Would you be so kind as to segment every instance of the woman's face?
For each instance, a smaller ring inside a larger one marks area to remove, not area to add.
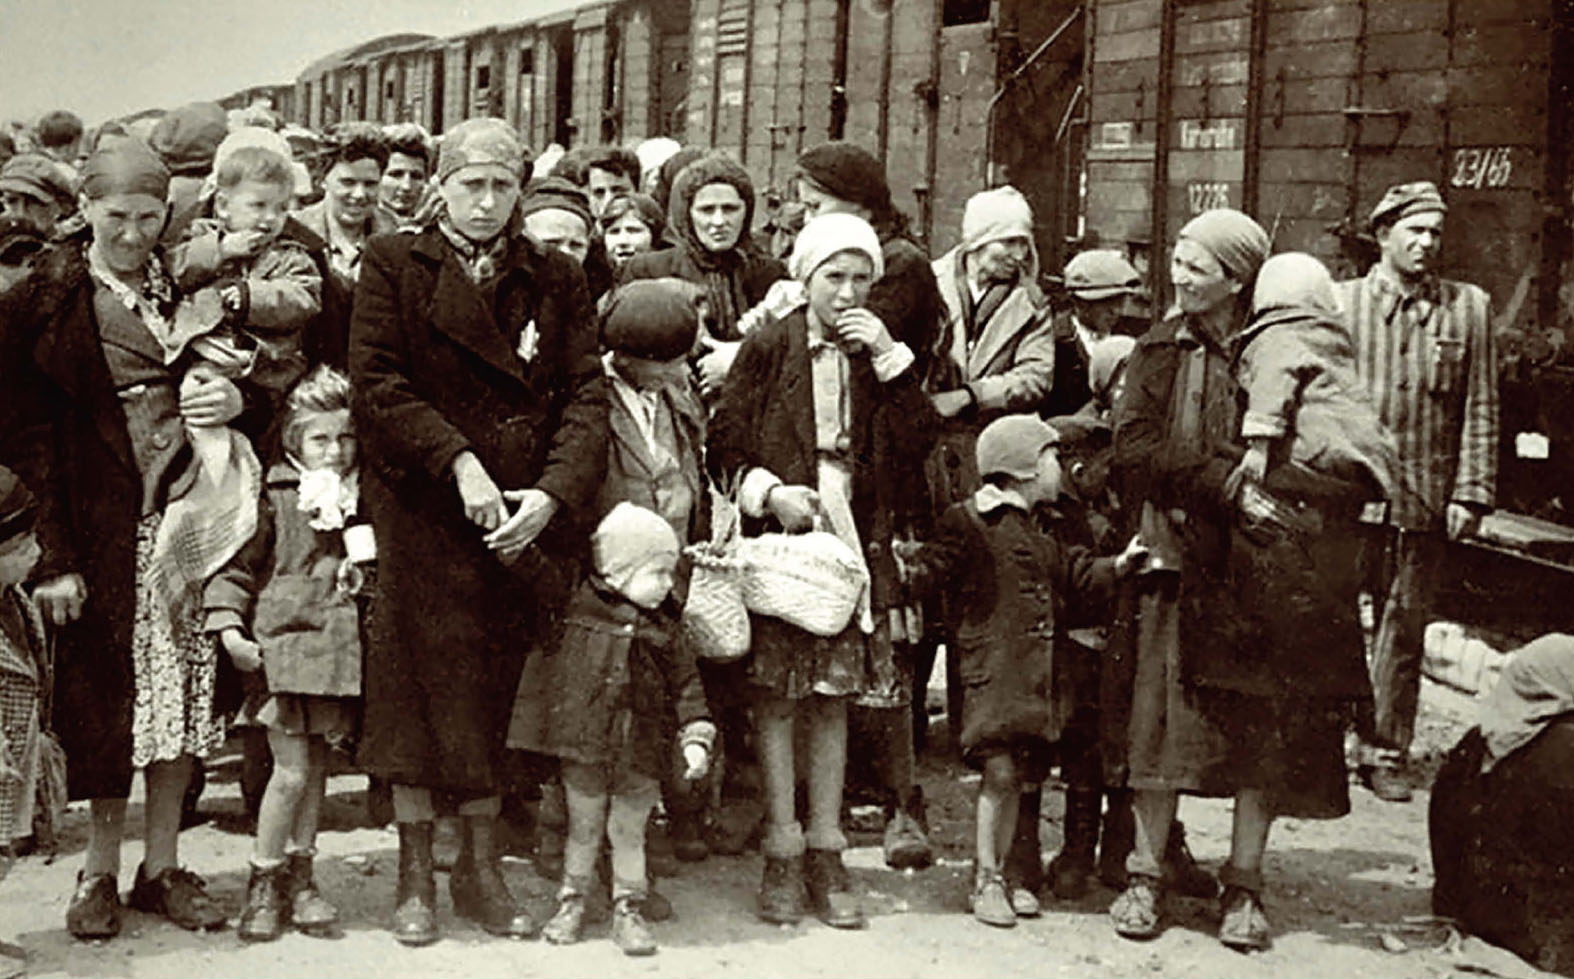
[[[355,464],[357,444],[351,425],[349,411],[345,409],[331,412],[314,412],[306,416],[300,426],[299,461],[308,470],[330,470],[343,475],[349,472]]]
[[[381,169],[375,159],[366,158],[354,161],[340,161],[329,170],[324,180],[325,194],[331,214],[339,224],[348,227],[359,227],[368,219],[377,201],[381,178]]]
[[[21,584],[28,579],[41,556],[41,548],[34,532],[30,531],[12,537],[0,543],[0,586],[12,586]]]
[[[1241,291],[1242,284],[1229,275],[1211,251],[1191,239],[1183,238],[1178,240],[1173,251],[1170,272],[1178,303],[1183,312],[1191,314],[1207,313],[1231,299]]]
[[[466,166],[449,175],[440,188],[449,219],[459,233],[474,241],[481,242],[490,240],[503,230],[513,214],[520,197],[519,177],[514,171],[499,162]]]
[[[810,275],[806,287],[810,309],[822,325],[833,326],[842,312],[865,305],[873,280],[873,264],[868,256],[858,251],[842,251],[820,264]]]
[[[726,251],[737,245],[743,233],[746,210],[745,201],[736,187],[725,183],[713,183],[702,186],[695,195],[690,208],[690,217],[696,237],[707,250],[714,252]]]
[[[137,273],[144,267],[157,244],[165,224],[167,209],[164,201],[150,195],[134,193],[110,195],[97,200],[85,199],[83,203],[84,214],[93,231],[95,251],[113,272],[129,275]]]
[[[1031,240],[1023,235],[988,242],[970,254],[968,259],[974,266],[983,280],[995,282],[1013,282],[1028,270],[1032,244]]]
[[[637,212],[628,210],[603,229],[603,236],[608,255],[615,266],[620,266],[635,256],[650,251],[653,243],[652,229],[639,217]]]
[[[411,215],[420,202],[427,178],[426,167],[423,158],[396,152],[392,152],[381,177],[380,194],[383,204],[398,215],[405,216]]]

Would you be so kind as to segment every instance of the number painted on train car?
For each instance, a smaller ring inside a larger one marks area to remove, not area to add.
[[[1229,184],[1225,182],[1193,182],[1186,185],[1188,203],[1191,214],[1199,214],[1206,210],[1231,207]]]
[[[1488,189],[1502,188],[1508,184],[1513,171],[1512,147],[1500,146],[1455,149],[1453,157],[1453,168],[1450,183],[1453,188]]]

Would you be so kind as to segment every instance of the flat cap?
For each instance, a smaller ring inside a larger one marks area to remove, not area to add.
[[[1370,221],[1373,227],[1424,212],[1446,212],[1447,207],[1436,185],[1428,180],[1391,186],[1371,212]]]
[[[1065,289],[1077,297],[1086,300],[1098,300],[1140,291],[1141,280],[1137,271],[1125,257],[1117,251],[1105,249],[1081,251],[1067,263],[1064,274]]]

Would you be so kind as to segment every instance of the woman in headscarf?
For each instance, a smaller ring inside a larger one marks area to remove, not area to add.
[[[520,233],[518,210],[526,153],[513,129],[499,119],[475,119],[449,130],[438,156],[440,212],[420,233],[380,236],[369,243],[353,310],[350,363],[357,434],[370,460],[361,485],[380,550],[376,602],[364,672],[365,721],[360,760],[370,773],[391,783],[401,846],[394,937],[407,945],[437,940],[432,848],[435,794],[453,798],[463,823],[460,852],[449,879],[455,910],[496,935],[526,938],[537,927],[509,893],[500,871],[495,824],[506,767],[503,749],[509,710],[526,648],[544,636],[562,602],[575,520],[588,520],[607,465],[607,394],[584,276],[572,259]]]
[[[89,235],[56,249],[9,299],[2,321],[11,325],[0,364],[8,396],[3,427],[7,460],[39,497],[38,535],[45,554],[35,573],[35,600],[57,634],[55,708],[66,753],[70,798],[92,800],[85,864],[67,912],[67,929],[81,939],[117,935],[122,919],[117,881],[126,808],[134,769],[143,769],[146,786],[144,853],[129,903],[192,930],[221,928],[226,918],[196,875],[180,867],[177,847],[182,801],[195,758],[219,748],[225,732],[213,709],[217,649],[201,634],[195,602],[182,612],[155,580],[153,554],[164,513],[190,489],[191,430],[227,425],[242,413],[243,391],[220,374],[199,385],[183,384],[184,363],[166,364],[164,353],[177,296],[157,245],[167,217],[168,170],[143,142],[125,138],[97,150],[84,164],[82,189]]]
[[[708,308],[706,330],[701,342],[713,349],[700,363],[702,388],[708,393],[718,390],[742,338],[738,320],[764,298],[771,284],[785,277],[786,270],[782,263],[755,250],[751,237],[756,192],[746,170],[726,155],[714,151],[685,166],[675,181],[668,207],[668,230],[676,247],[638,257],[623,266],[619,282],[648,278],[677,277],[703,286]]]
[[[1161,864],[1180,793],[1235,797],[1231,855],[1220,876],[1225,886],[1219,939],[1233,948],[1252,949],[1267,945],[1268,925],[1261,904],[1263,850],[1275,815],[1334,816],[1349,810],[1342,753],[1343,717],[1333,708],[1364,683],[1359,630],[1318,631],[1318,643],[1331,652],[1326,676],[1293,707],[1277,670],[1291,661],[1270,644],[1283,637],[1257,619],[1263,591],[1249,593],[1237,552],[1245,500],[1226,486],[1241,457],[1238,397],[1231,343],[1248,316],[1253,285],[1269,249],[1269,238],[1257,223],[1237,210],[1206,211],[1182,228],[1170,261],[1176,303],[1161,323],[1139,340],[1128,367],[1125,395],[1117,409],[1113,469],[1122,498],[1141,506],[1141,534],[1152,555],[1135,588],[1136,617],[1110,655],[1133,670],[1129,717],[1106,710],[1106,735],[1125,759],[1125,771],[1106,772],[1112,785],[1128,784],[1134,793],[1136,844],[1127,862],[1128,886],[1110,909],[1117,933],[1138,939],[1161,932],[1165,881]],[[1306,526],[1260,528],[1270,554],[1303,546],[1313,549],[1321,567],[1327,545],[1351,547],[1355,540],[1329,541],[1309,520]],[[1298,567],[1292,584],[1319,591]]]
[[[927,376],[929,356],[935,345],[945,308],[928,258],[906,233],[906,220],[893,204],[883,164],[869,152],[850,142],[830,141],[807,149],[798,159],[798,196],[808,219],[825,214],[853,214],[871,223],[880,239],[885,273],[872,285],[865,307],[885,325],[892,337],[914,351],[918,375]],[[875,742],[856,754],[870,757],[872,771],[883,794],[886,822],[883,846],[886,863],[894,869],[926,866],[932,861],[922,795],[915,776],[914,726],[908,709],[926,681],[935,650],[931,644],[915,664],[915,647],[921,647],[924,629],[917,606],[895,609],[891,621],[892,641],[899,654],[890,664],[881,663],[871,689],[858,703],[869,711],[855,715],[855,729]],[[930,506],[922,494],[913,493],[899,500],[898,531],[906,539],[922,536],[929,528]],[[923,459],[906,459],[907,473],[898,478],[912,486],[923,485]],[[915,671],[921,687],[914,688]]]
[[[790,270],[806,291],[802,305],[749,334],[722,391],[710,433],[708,464],[720,480],[737,485],[748,532],[771,528],[793,533],[810,530],[818,516],[868,567],[872,585],[848,627],[834,638],[821,638],[772,618],[753,617],[750,675],[755,695],[755,717],[768,806],[759,914],[770,922],[796,921],[807,908],[835,927],[862,927],[865,918],[845,890],[841,805],[847,750],[847,702],[868,690],[878,664],[891,662],[890,613],[899,596],[892,544],[903,494],[915,491],[900,480],[899,459],[922,458],[932,443],[935,418],[909,350],[866,306],[869,290],[885,271],[880,241],[868,222],[849,214],[830,214],[809,221],[795,242]],[[800,727],[807,736],[809,821],[803,829],[795,811],[795,734]]]
[[[1468,732],[1447,756],[1432,789],[1428,822],[1434,871],[1433,912],[1458,920],[1471,932],[1513,951],[1540,969],[1574,976],[1574,910],[1568,898],[1574,875],[1574,636],[1551,633],[1512,653],[1495,685],[1482,704],[1479,727]]]

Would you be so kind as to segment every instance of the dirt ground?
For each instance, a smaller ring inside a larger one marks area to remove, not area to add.
[[[1229,951],[1215,941],[1216,911],[1208,902],[1176,901],[1169,930],[1152,943],[1132,943],[1114,937],[1104,913],[1113,893],[1099,889],[1078,904],[1047,904],[1044,916],[1008,932],[989,929],[964,914],[974,779],[956,762],[931,758],[923,764],[939,864],[921,873],[894,873],[883,867],[877,839],[865,836],[847,858],[873,917],[867,932],[835,932],[813,921],[785,929],[762,924],[752,915],[759,857],[712,858],[660,883],[676,907],[676,919],[656,927],[662,951],[652,959],[625,959],[596,927],[583,944],[566,948],[495,940],[451,917],[442,879],[438,882],[444,940],[428,949],[404,950],[383,929],[394,889],[396,838],[391,829],[363,828],[363,778],[335,777],[319,861],[319,880],[348,922],[341,937],[325,940],[293,934],[267,946],[243,946],[231,931],[195,936],[158,919],[128,912],[123,937],[107,943],[79,944],[62,925],[85,834],[85,812],[73,807],[59,858],[24,857],[0,885],[0,939],[18,942],[30,952],[29,976],[376,976],[810,976],[1261,976],[1438,977],[1464,967],[1445,925],[1430,919],[1431,872],[1426,831],[1427,793],[1404,805],[1388,805],[1353,787],[1353,814],[1334,822],[1281,821],[1270,839],[1266,904],[1275,930],[1272,950],[1247,957]],[[248,848],[238,787],[218,770],[202,802],[206,823],[182,835],[182,860],[207,879],[214,894],[237,912],[243,898]],[[1215,867],[1227,853],[1230,817],[1224,801],[1187,799],[1181,809],[1197,859]],[[1469,701],[1429,686],[1418,743],[1424,762],[1453,743],[1470,713]],[[509,883],[543,916],[550,913],[553,885],[535,874],[528,860],[507,861]],[[1059,847],[1058,800],[1043,819],[1046,853]],[[127,888],[140,854],[137,842],[128,842],[121,882]]]

